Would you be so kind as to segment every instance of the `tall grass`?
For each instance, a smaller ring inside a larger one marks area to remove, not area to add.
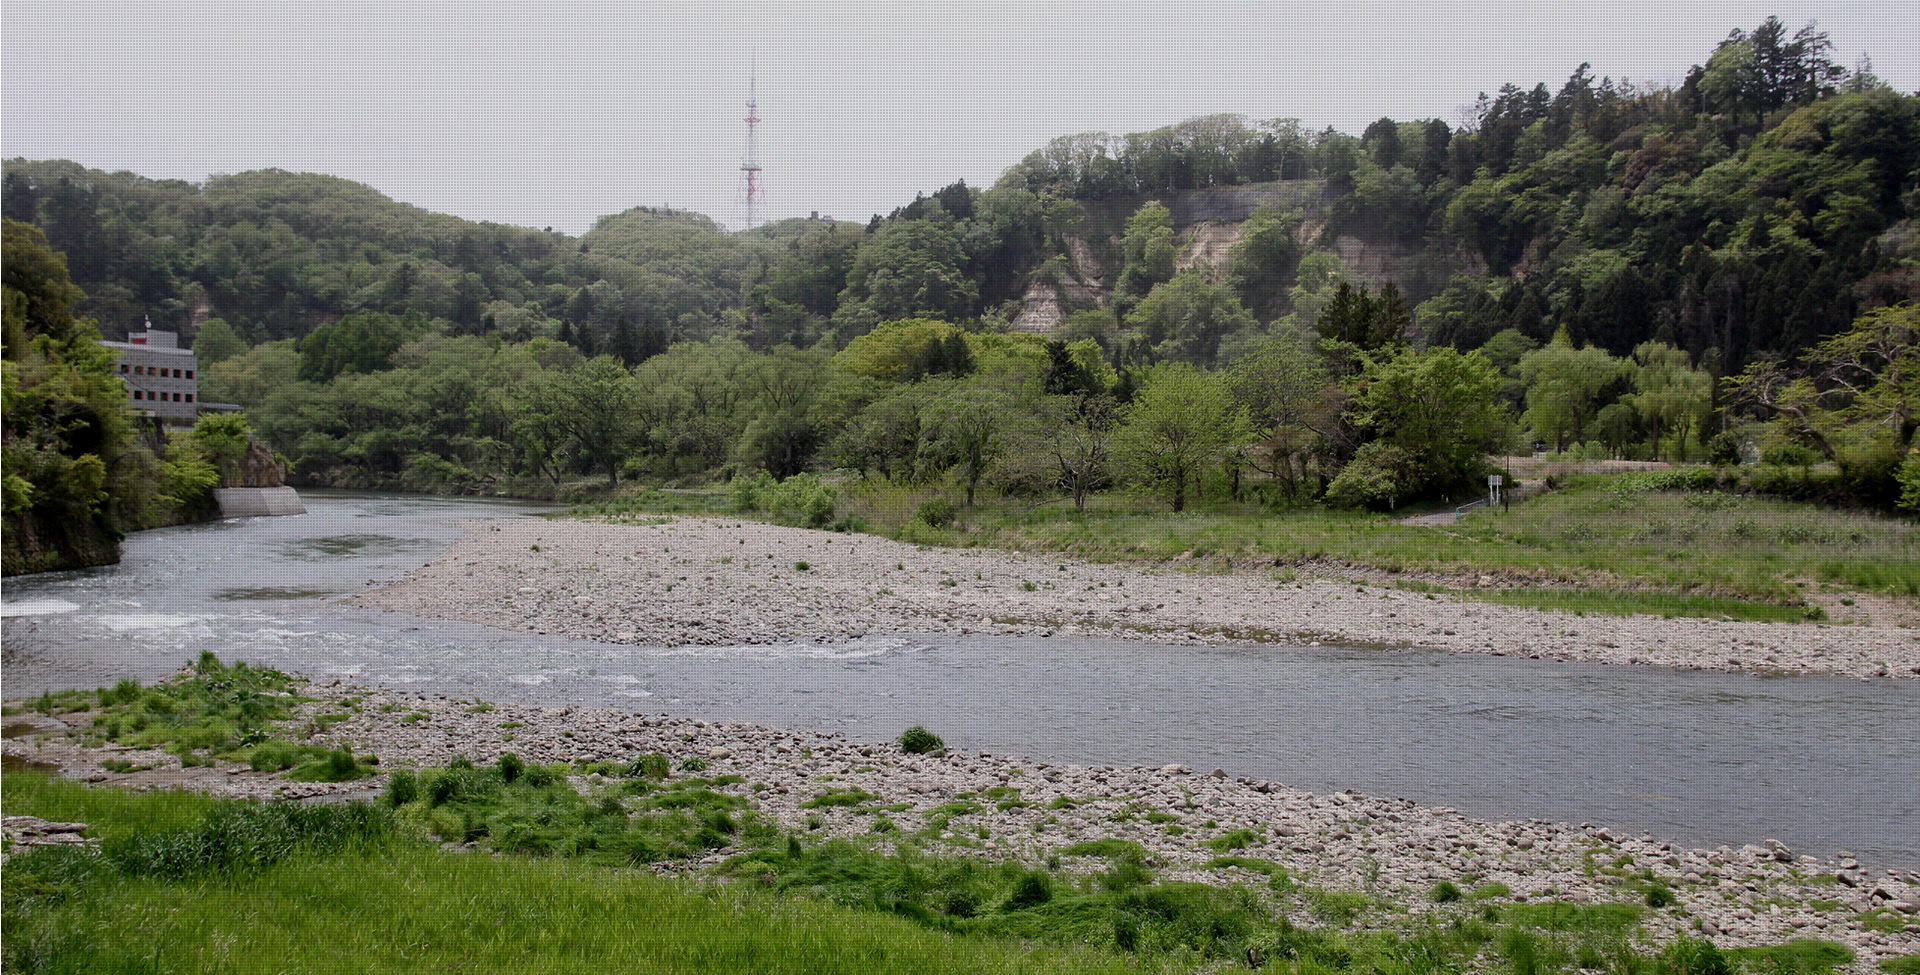
[[[8,865],[4,890],[4,969],[10,972],[556,972],[766,973],[1123,972],[1261,970],[1296,974],[1498,971],[1556,973],[1595,969],[1651,975],[1728,975],[1744,966],[1815,973],[1846,964],[1853,955],[1839,944],[1805,941],[1730,954],[1690,940],[1653,952],[1633,946],[1644,908],[1629,904],[1507,903],[1487,887],[1440,914],[1413,917],[1368,896],[1300,886],[1277,865],[1234,856],[1215,865],[1241,868],[1259,884],[1156,882],[1136,845],[1113,842],[1080,844],[1062,855],[1111,861],[1091,871],[919,854],[908,844],[770,842],[732,857],[719,872],[678,880],[574,857],[462,856],[410,838],[381,808],[365,804],[321,806],[216,801],[178,793],[116,794],[28,773],[6,773],[6,813],[85,819],[109,839],[100,855],[68,847],[21,853]],[[497,800],[504,792],[485,785],[441,805]],[[1311,912],[1330,921],[1307,928],[1287,919]],[[537,776],[525,765],[505,790]],[[472,779],[494,770],[455,768]]]
[[[916,543],[1054,551],[1095,561],[1175,561],[1197,569],[1323,563],[1468,576],[1490,573],[1536,589],[1599,588],[1611,591],[1612,608],[1595,605],[1592,610],[1773,619],[1796,618],[1809,586],[1826,585],[1906,597],[1920,595],[1920,526],[1909,520],[1704,489],[1684,478],[1651,479],[1635,475],[1587,475],[1574,478],[1567,488],[1530,499],[1507,510],[1481,509],[1448,526],[1404,525],[1395,514],[1334,511],[1316,507],[1274,511],[1247,504],[1203,504],[1178,515],[1118,493],[1094,497],[1083,512],[1062,504],[1033,504],[1004,499],[962,510],[952,526],[938,529],[911,518],[917,504],[936,490],[867,483],[843,489],[844,508],[874,530]],[[1560,601],[1553,597],[1495,597],[1517,602]],[[1772,604],[1758,609],[1737,605],[1740,601]]]

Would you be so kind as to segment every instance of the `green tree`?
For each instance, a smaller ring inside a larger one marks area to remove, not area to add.
[[[1252,325],[1254,321],[1227,286],[1209,283],[1197,269],[1189,269],[1158,285],[1126,314],[1126,324],[1144,337],[1160,359],[1208,366],[1213,363],[1223,339]]]
[[[1636,394],[1632,404],[1650,433],[1653,459],[1660,460],[1663,434],[1671,431],[1682,463],[1687,459],[1686,444],[1693,431],[1705,423],[1712,406],[1712,379],[1706,372],[1692,368],[1685,353],[1662,343],[1646,342],[1633,351],[1633,384]]]
[[[1271,322],[1287,308],[1287,289],[1292,286],[1302,250],[1296,239],[1302,222],[1298,212],[1276,210],[1269,206],[1261,206],[1241,224],[1240,239],[1229,252],[1229,280],[1241,302],[1258,321]]]
[[[1015,407],[1011,398],[996,390],[973,385],[955,385],[926,404],[922,412],[923,427],[922,454],[934,467],[955,469],[965,486],[967,507],[973,506],[978,483],[1004,453],[1008,442],[1008,423]]]
[[[861,334],[880,321],[920,317],[956,322],[972,317],[978,297],[978,285],[961,270],[965,259],[954,229],[934,219],[889,222],[871,241],[858,248],[847,276],[847,286],[838,299],[841,307],[834,320],[847,338]]]
[[[245,340],[225,319],[215,317],[204,322],[192,344],[198,366],[203,370],[247,352],[250,347]]]
[[[1164,496],[1174,512],[1184,511],[1190,489],[1223,452],[1245,443],[1250,425],[1244,408],[1235,403],[1223,379],[1182,362],[1156,367],[1127,410],[1114,442],[1115,457],[1133,480]]]
[[[1176,270],[1176,251],[1171,211],[1159,202],[1154,201],[1142,205],[1127,221],[1121,242],[1123,265],[1113,290],[1113,301],[1116,313],[1123,317],[1131,307],[1149,294],[1155,286],[1172,279]]]
[[[1914,447],[1916,428],[1920,428],[1920,304],[1908,303],[1871,310],[1855,320],[1851,329],[1809,348],[1796,366],[1770,361],[1755,363],[1738,376],[1726,381],[1739,402],[1768,413],[1787,439],[1810,446],[1846,469],[1887,468],[1881,474],[1889,478]],[[1890,485],[1879,485],[1877,489],[1891,491]]]
[[[566,445],[585,469],[605,472],[609,486],[617,485],[620,465],[628,456],[634,440],[632,405],[637,394],[630,373],[612,356],[599,356],[572,368],[542,375],[530,386],[525,408],[539,416],[549,429],[566,438]]]
[[[1113,474],[1113,436],[1118,423],[1119,406],[1110,395],[1086,392],[1044,396],[1035,404],[1011,451],[1013,462],[1022,464],[1038,478],[1068,492],[1077,510],[1084,510],[1088,494],[1109,484]]]
[[[1340,396],[1321,360],[1297,333],[1284,332],[1255,345],[1231,364],[1225,376],[1235,399],[1247,409],[1251,424],[1263,438],[1253,458],[1256,467],[1281,480],[1290,499],[1296,497],[1318,447],[1328,441],[1338,425]],[[1269,459],[1264,466],[1258,462],[1262,453]]]
[[[1527,388],[1527,421],[1539,435],[1552,438],[1558,450],[1564,450],[1570,436],[1574,444],[1586,440],[1586,428],[1601,405],[1602,393],[1619,383],[1629,366],[1596,347],[1575,348],[1564,327],[1558,330],[1548,345],[1525,355],[1519,360],[1518,371]]]
[[[73,305],[85,297],[68,279],[64,258],[47,247],[44,235],[29,225],[6,219],[0,237],[5,263],[0,270],[0,324],[8,339],[0,367],[0,479],[4,479],[4,573],[12,574],[117,562],[119,540],[143,503],[139,496],[148,486],[123,480],[135,467],[119,463],[129,450],[130,433],[122,414],[126,393],[117,377],[114,351],[100,345],[92,321],[73,316]]]
[[[379,313],[364,313],[347,316],[339,321],[317,327],[297,344],[301,358],[298,378],[312,382],[326,382],[343,373],[370,373],[389,368],[391,356],[404,344],[424,332],[427,327],[426,319],[415,311],[399,318]]]
[[[830,357],[824,350],[800,350],[784,346],[752,364],[742,375],[751,396],[751,418],[741,434],[739,456],[764,468],[775,477],[783,480],[805,470],[826,436],[815,409],[829,374]]]
[[[1497,394],[1499,378],[1495,368],[1476,352],[1463,354],[1447,346],[1417,352],[1401,346],[1368,360],[1349,405],[1350,423],[1399,453],[1392,461],[1376,456],[1375,465],[1394,471],[1394,491],[1401,499],[1468,486],[1484,472],[1487,451],[1505,446],[1512,438],[1511,420]]]

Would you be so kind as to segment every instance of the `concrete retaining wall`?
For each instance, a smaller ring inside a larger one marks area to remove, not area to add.
[[[306,510],[295,490],[290,487],[270,488],[232,488],[216,489],[215,494],[222,518],[231,518],[306,514]]]

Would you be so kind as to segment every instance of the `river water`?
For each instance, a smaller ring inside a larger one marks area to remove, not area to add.
[[[506,702],[586,705],[890,739],[911,723],[935,728],[951,745],[1044,761],[1113,765],[1189,764],[1320,791],[1347,789],[1453,807],[1480,818],[1591,822],[1702,847],[1780,839],[1799,852],[1829,855],[1844,850],[1886,867],[1920,869],[1920,682],[1754,676],[1406,651],[1251,646],[1195,647],[1086,640],[902,634],[841,644],[668,649],[599,644],[343,607],[338,598],[402,577],[456,541],[466,518],[532,516],[548,509],[500,501],[310,493],[307,516],[248,519],[145,532],[128,539],[120,566],[10,579],[4,589],[5,696],[166,676],[202,652],[284,670]]]

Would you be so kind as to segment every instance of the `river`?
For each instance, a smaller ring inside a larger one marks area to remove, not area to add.
[[[539,706],[573,704],[838,732],[869,740],[891,739],[910,723],[931,726],[955,746],[1048,761],[1114,765],[1189,764],[1320,791],[1348,789],[1454,807],[1480,818],[1592,822],[1703,847],[1780,839],[1797,851],[1827,856],[1843,850],[1890,868],[1920,867],[1920,683],[1816,677],[1770,677],[1408,651],[1246,646],[1194,647],[1078,640],[903,634],[842,644],[669,649],[597,644],[340,606],[339,598],[395,579],[446,550],[468,518],[531,516],[550,510],[517,502],[309,493],[307,516],[247,519],[139,533],[127,540],[121,565],[11,579],[4,584],[5,696],[166,676],[204,651],[292,672]]]

